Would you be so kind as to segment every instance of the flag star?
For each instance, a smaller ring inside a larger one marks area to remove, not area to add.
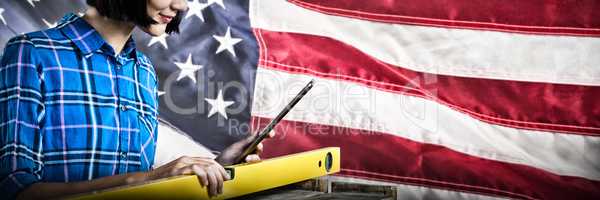
[[[175,64],[179,69],[180,67],[179,77],[178,75],[177,81],[178,81],[185,77],[189,77],[195,83],[196,83],[196,79],[195,72],[200,69],[204,67],[200,65],[194,65],[192,62],[192,56],[193,55],[189,54],[187,59],[185,63],[175,62]]]
[[[219,5],[224,9],[226,9],[225,5],[224,4],[223,0],[208,0],[207,4],[210,4],[208,5],[215,3]]]
[[[218,48],[215,54],[217,54],[225,50],[229,51],[235,58],[236,55],[233,46],[238,43],[242,41],[242,39],[238,38],[232,38],[231,35],[230,26],[229,28],[228,26],[227,31],[224,36],[220,36],[214,35],[212,36],[220,43]]]
[[[6,25],[7,24],[2,14],[3,14],[4,10],[5,12],[4,8],[0,8],[0,19],[3,23],[4,24]]]
[[[234,101],[224,101],[222,91],[220,89],[218,95],[216,99],[213,99],[205,98],[205,102],[206,100],[212,107],[208,114],[208,117],[210,117],[216,113],[218,112],[221,115],[226,119],[228,118],[226,111],[226,108],[231,105],[234,104]]]
[[[202,14],[202,10],[210,5],[207,3],[201,3],[197,0],[192,0],[194,1],[189,2],[188,7],[189,10],[187,12],[185,19],[186,19],[194,15],[198,17],[203,23],[204,21],[204,19]]]
[[[156,37],[152,37],[148,44],[148,47],[152,46],[154,43],[159,42],[160,42],[160,44],[167,49],[168,49],[167,40],[166,42],[166,37],[170,35],[167,34],[165,33],[161,35]]]
[[[41,0],[27,0],[29,4],[33,7],[35,7],[35,6],[34,2],[38,2]]]
[[[42,18],[42,20],[46,25],[48,28],[56,27],[57,26],[57,22],[51,23],[46,20],[47,19]]]

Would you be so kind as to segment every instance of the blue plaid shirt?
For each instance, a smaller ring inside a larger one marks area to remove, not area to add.
[[[7,44],[1,61],[0,76],[0,199],[13,198],[19,191],[36,182],[67,182],[87,180],[110,175],[149,170],[153,164],[155,151],[157,120],[157,79],[153,67],[148,58],[136,50],[134,41],[130,38],[121,53],[117,55],[96,30],[83,19],[73,14],[67,14],[56,28],[30,33],[12,38]]]

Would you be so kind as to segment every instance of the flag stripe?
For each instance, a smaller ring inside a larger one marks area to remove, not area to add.
[[[439,145],[469,155],[510,163],[528,165],[561,175],[585,177],[589,179],[600,180],[600,162],[597,158],[597,152],[600,152],[600,138],[596,137],[517,129],[486,123],[472,118],[465,114],[431,100],[404,94],[392,93],[366,87],[355,83],[269,69],[259,66],[255,85],[256,89],[253,104],[252,116],[259,117],[274,118],[295,95],[307,81],[314,78],[316,85],[295,107],[284,119],[288,120],[354,129],[368,130],[385,133],[423,143]],[[357,149],[361,145],[371,146],[371,144],[357,142]],[[390,148],[401,144],[388,144]],[[393,164],[392,168],[402,164]]]
[[[199,143],[185,133],[173,126],[167,122],[165,122],[160,118],[157,128],[158,134],[156,148],[156,154],[154,160],[154,164],[153,168],[155,169],[183,156],[202,157],[214,159],[216,156],[207,148],[203,145]]]
[[[399,93],[409,93],[434,100],[484,121],[491,123],[521,128],[549,131],[560,131],[585,135],[600,136],[600,119],[592,116],[600,116],[600,102],[594,98],[600,95],[600,87],[555,84],[469,78],[432,74],[417,72],[388,64],[369,56],[346,44],[328,38],[302,34],[275,32],[260,30],[255,32],[260,39],[265,58],[260,61],[262,66],[298,73],[310,74],[316,76],[355,82],[366,86]]]
[[[288,1],[250,1],[250,20],[259,44],[260,54],[252,112],[253,119],[266,123],[275,116],[308,80],[316,79],[315,87],[288,115],[277,131],[282,138],[265,143],[267,156],[275,156],[327,146],[342,146],[342,175],[428,187],[454,190],[459,193],[472,193],[523,199],[587,199],[600,197],[600,160],[596,158],[600,149],[600,126],[600,104],[590,101],[600,94],[600,58],[591,53],[600,50],[600,30],[590,23],[597,20],[577,18],[595,15],[591,10],[577,9],[578,15],[571,15],[563,9],[579,4],[560,2],[558,9],[552,7],[553,1],[534,5],[544,7],[544,13],[554,18],[540,18],[533,10],[530,16],[504,16],[512,13],[493,6],[486,10],[466,10],[453,4],[466,2],[451,0],[441,3],[454,10],[450,12],[433,11],[449,18],[401,13],[402,21],[376,20],[369,16],[387,16],[387,8],[419,12],[427,15],[439,2],[413,2],[397,6],[394,2],[375,0],[373,4],[387,4],[382,6],[339,0],[324,2],[292,0]],[[536,9],[529,2],[516,2],[514,10]],[[593,2],[583,2],[585,8],[594,7]],[[491,5],[499,0],[475,3]],[[370,8],[382,8],[369,13]],[[530,17],[540,21],[527,21]]]
[[[326,146],[339,146],[343,155],[341,173],[345,175],[354,175],[375,179],[392,181],[417,185],[424,185],[454,190],[488,194],[523,199],[596,199],[600,198],[598,191],[600,187],[600,182],[574,177],[560,176],[528,166],[501,162],[475,157],[454,151],[439,145],[425,144],[382,133],[365,131],[347,128],[322,125],[314,123],[307,124],[300,122],[282,121],[275,130],[281,135],[264,143],[267,148],[263,156],[270,157],[280,156],[295,152],[299,152]],[[264,126],[270,121],[265,118],[255,118],[254,123]]]
[[[557,0],[546,1],[540,0],[535,1],[503,0],[481,0],[476,2],[465,0],[427,1],[397,1],[375,0],[365,4],[361,1],[349,0],[330,0],[326,1],[312,0],[289,0],[297,5],[329,14],[370,20],[382,22],[460,28],[515,32],[523,33],[592,36],[600,37],[600,13],[595,11],[600,10],[600,4],[592,0],[586,0],[575,3],[567,3]]]
[[[397,66],[401,66],[414,71],[465,77],[568,84],[600,86],[600,57],[593,54],[600,51],[600,38],[545,36],[537,36],[498,32],[467,30],[380,23],[328,15],[304,9],[284,1],[250,1],[250,16],[252,27],[273,31],[299,33],[329,37],[352,46],[381,61]]]

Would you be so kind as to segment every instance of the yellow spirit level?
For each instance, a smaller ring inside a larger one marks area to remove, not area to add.
[[[255,163],[246,163],[226,167],[232,178],[231,180],[224,182],[223,190],[223,194],[210,199],[223,199],[236,197],[281,186],[333,173],[339,172],[340,168],[340,151],[339,147],[329,147],[315,150],[268,159]],[[70,199],[84,200],[101,199],[209,199],[207,189],[201,185],[197,177],[193,175],[185,175],[152,181],[138,185],[119,187],[76,196]]]

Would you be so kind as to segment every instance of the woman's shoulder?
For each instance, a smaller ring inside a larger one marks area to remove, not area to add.
[[[25,33],[15,36],[8,40],[6,44],[7,48],[8,46],[20,44],[30,45],[33,47],[41,49],[54,49],[59,48],[72,47],[71,42],[68,38],[63,35],[57,28],[51,28],[49,29],[43,30]]]
[[[15,36],[8,40],[1,55],[2,59],[1,64],[4,65],[17,62],[29,62],[36,65],[45,66],[45,63],[49,62],[55,58],[57,51],[60,55],[64,55],[60,52],[71,51],[75,48],[71,41],[63,35],[60,31],[55,28],[51,28],[49,29],[26,33]],[[51,62],[50,65],[54,65]]]

